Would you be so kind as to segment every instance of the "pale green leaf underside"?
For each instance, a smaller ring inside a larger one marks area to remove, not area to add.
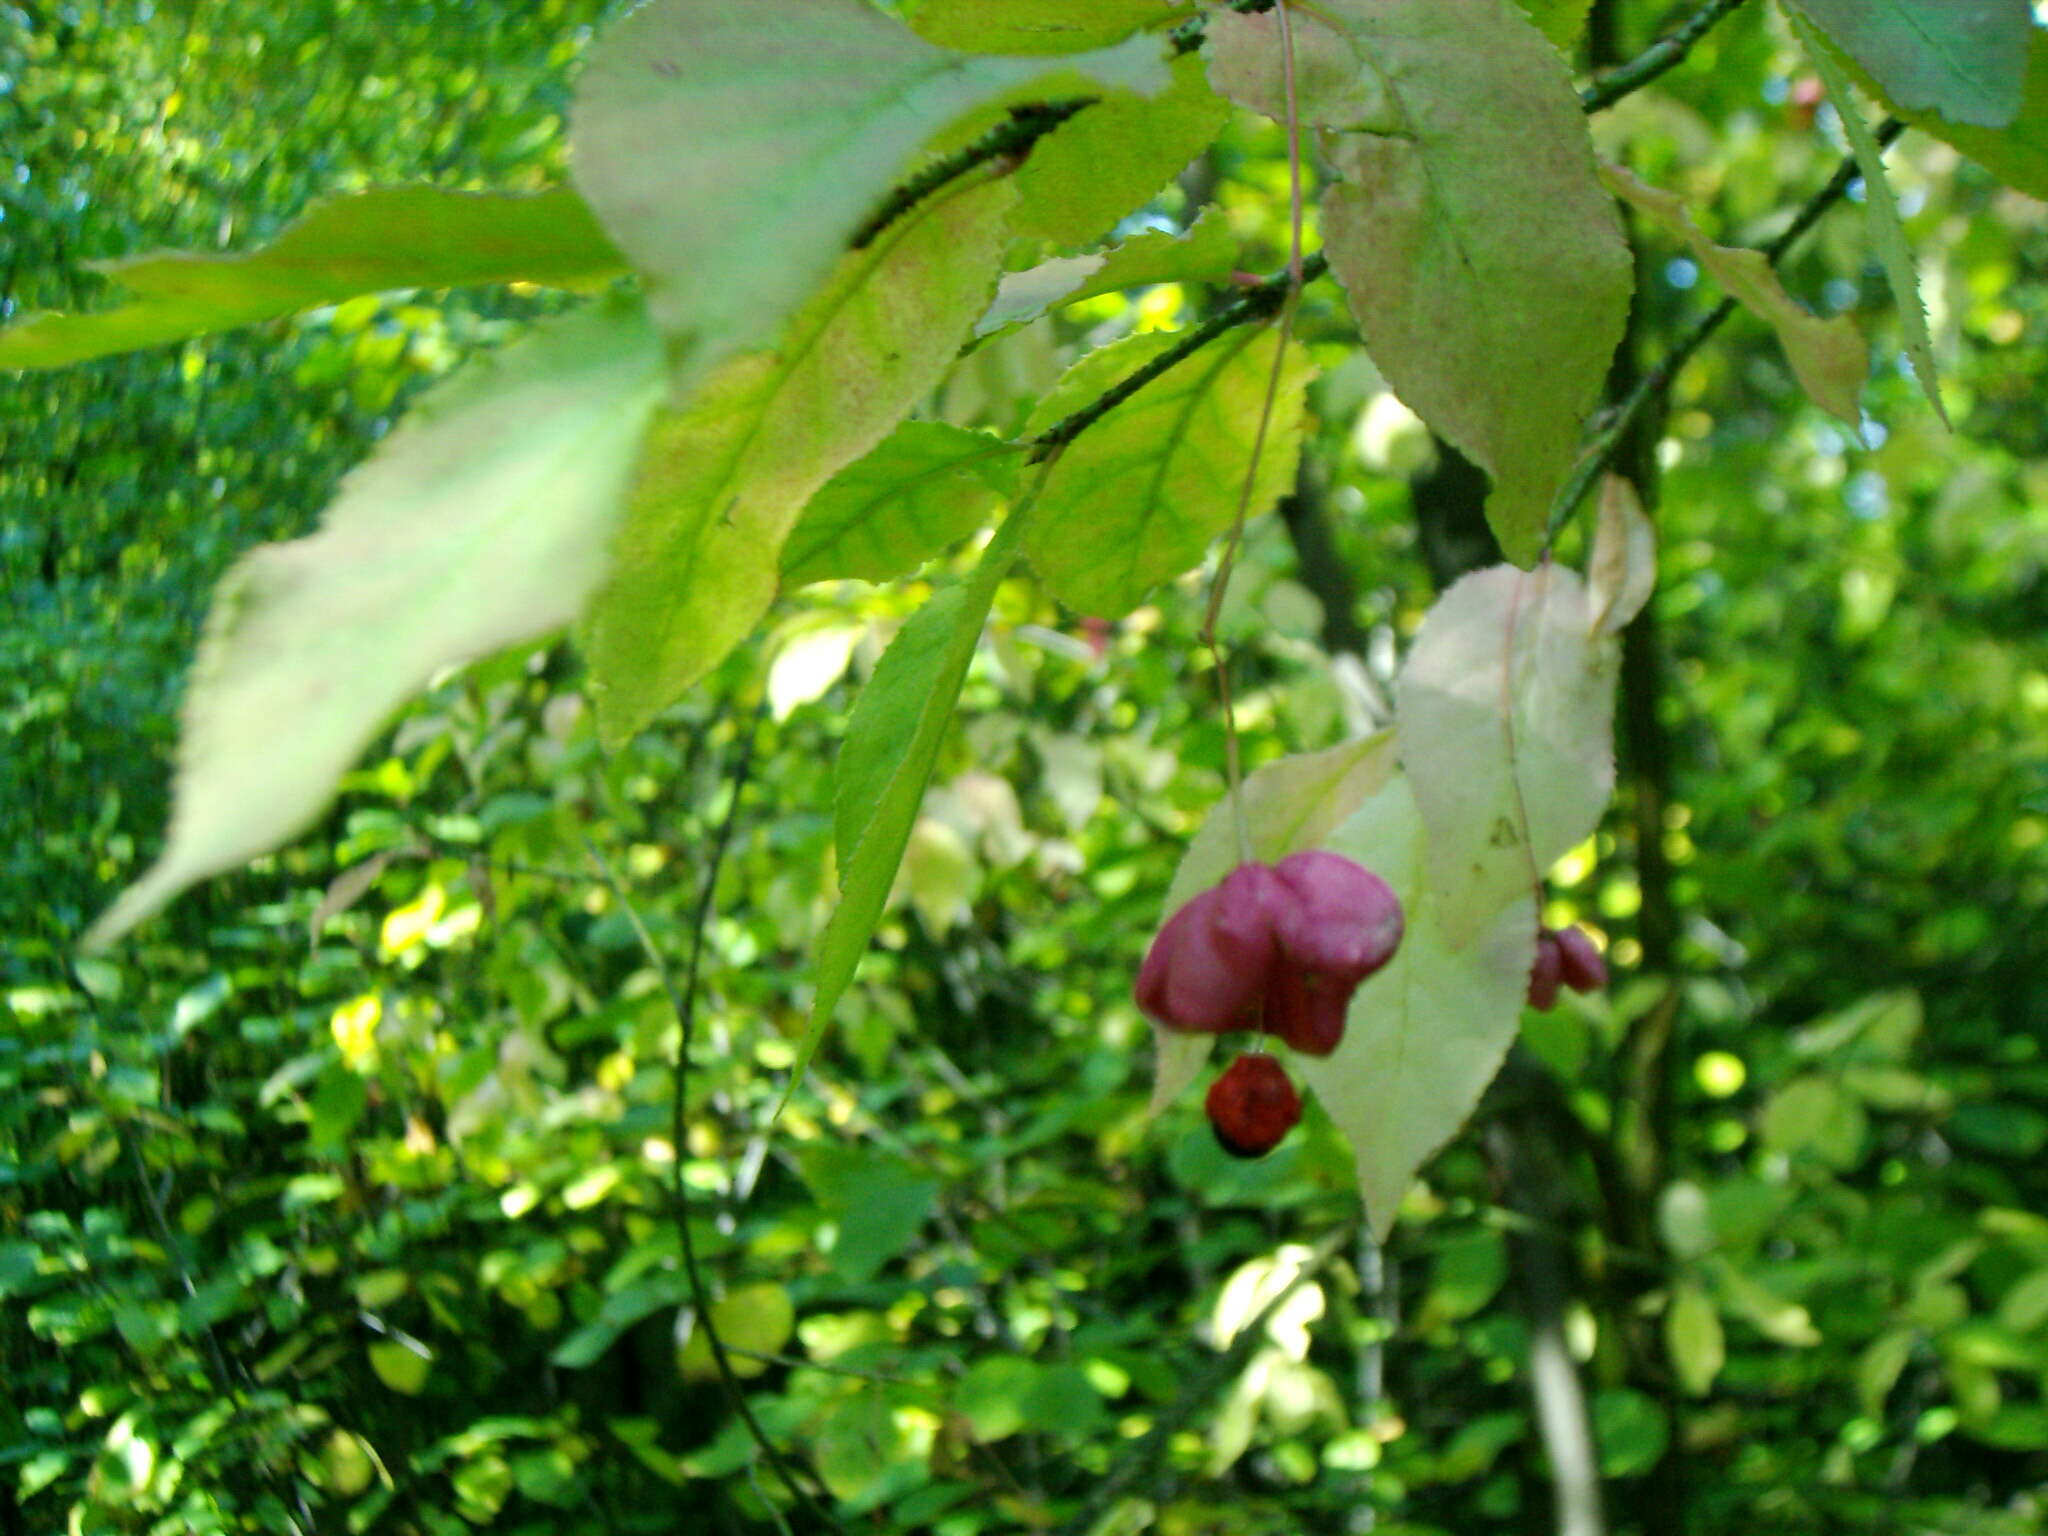
[[[1116,92],[1074,116],[1035,143],[1018,174],[1020,204],[1014,233],[1041,238],[1062,249],[1098,239],[1123,217],[1149,200],[1208,146],[1230,117],[1229,104],[1210,90],[1199,59],[1190,54],[1173,62],[1171,87],[1150,99],[1128,91]]]
[[[1254,859],[1271,864],[1295,852],[1322,846],[1342,823],[1386,786],[1397,768],[1393,732],[1383,731],[1319,752],[1290,756],[1265,765],[1247,777],[1243,789],[1247,833]],[[1213,807],[1183,855],[1162,908],[1161,922],[1196,895],[1220,882],[1239,862],[1235,819],[1227,798]],[[1175,1100],[1195,1080],[1211,1052],[1215,1036],[1167,1031],[1154,1025],[1157,1065],[1149,1112],[1156,1114]]]
[[[697,340],[689,366],[707,366],[731,351],[763,342],[823,282],[850,239],[933,138],[956,120],[1031,86],[1068,98],[1109,88],[1154,92],[1167,83],[1158,39],[1139,37],[1106,51],[1052,58],[990,58],[939,49],[860,0],[654,0],[610,26],[592,49],[579,85],[570,128],[575,181],[619,246],[647,278],[651,311],[664,333]]]
[[[138,296],[129,302],[98,314],[31,314],[0,333],[0,368],[48,368],[264,321],[367,293],[522,281],[574,289],[593,289],[624,273],[624,258],[612,247],[581,200],[566,187],[538,194],[481,194],[414,186],[366,190],[317,202],[266,246],[234,254],[162,252],[91,264]]]
[[[1352,1145],[1367,1219],[1382,1241],[1394,1224],[1403,1195],[1422,1164],[1464,1124],[1515,1038],[1535,947],[1537,917],[1533,896],[1525,893],[1495,913],[1471,939],[1456,944],[1442,926],[1428,870],[1433,862],[1409,775],[1400,774],[1331,836],[1327,846],[1378,872],[1402,901],[1407,930],[1392,962],[1361,985],[1350,1007],[1344,1039],[1330,1058],[1298,1058],[1301,1074]]]
[[[778,589],[783,541],[809,499],[835,473],[873,447],[942,374],[990,293],[1014,189],[1006,179],[957,186],[921,205],[864,249],[847,254],[825,287],[793,320],[777,351],[745,354],[717,369],[682,411],[662,413],[650,435],[617,544],[614,577],[598,596],[583,632],[601,734],[614,744],[628,738],[714,666],[753,628]]]
[[[902,424],[864,457],[841,470],[812,497],[781,550],[783,581],[791,586],[828,579],[888,580],[910,572],[983,524],[1013,491],[1022,449],[987,435],[936,422],[910,421]]]
[[[1397,731],[1401,760],[1430,833],[1431,879],[1441,924],[1454,945],[1484,932],[1500,908],[1532,888],[1552,864],[1595,829],[1613,788],[1612,719],[1616,650],[1611,638],[1596,636],[1584,585],[1574,572],[1547,562],[1531,573],[1500,565],[1469,574],[1445,592],[1428,614],[1397,684]]]
[[[1023,522],[1016,513],[995,536],[972,575],[937,592],[900,630],[859,697],[834,774],[835,826],[847,832],[839,864],[840,897],[816,953],[816,998],[787,1092],[794,1090],[857,969],[888,898],[998,585],[1015,561]]]
[[[968,52],[1006,54],[1062,54],[1111,45],[1144,28],[1162,25],[1190,14],[1171,0],[917,0],[907,18],[912,29],[932,43]]]
[[[1117,406],[1074,441],[1054,469],[1027,547],[1032,563],[1054,594],[1077,611],[1109,617],[1130,611],[1155,585],[1197,564],[1210,540],[1230,526],[1236,513],[1280,337],[1271,327],[1247,327],[1216,340]],[[1312,370],[1304,349],[1289,340],[1273,411],[1248,507],[1249,517],[1268,511],[1293,485],[1301,438],[1304,392]],[[1179,338],[1150,334],[1127,338],[1081,359],[1034,411],[1026,435],[1037,433],[1155,357]]]
[[[1527,565],[1541,547],[1550,501],[1567,474],[1626,320],[1633,273],[1615,208],[1599,184],[1584,117],[1562,59],[1520,10],[1492,0],[1326,0],[1315,9],[1351,57],[1349,73],[1330,71],[1325,119],[1341,127],[1362,122],[1380,131],[1337,133],[1326,142],[1340,181],[1324,199],[1324,236],[1333,271],[1344,287],[1372,358],[1401,400],[1488,473],[1494,483],[1486,515],[1510,558]],[[1259,107],[1277,73],[1277,34],[1271,26],[1233,26],[1212,37],[1220,68],[1249,83],[1246,104]],[[1226,48],[1265,50],[1250,60],[1227,56]]]
[[[2020,110],[2033,11],[2026,0],[1797,0],[1787,4],[1872,76],[1887,97],[1904,109],[1934,111],[1953,122],[1997,129],[2012,122]]]
[[[365,464],[349,475],[317,534],[251,552],[221,583],[187,693],[174,814],[165,853],[95,926],[87,943],[109,943],[193,882],[276,848],[307,825],[328,802],[336,782],[395,708],[441,668],[538,635],[571,621],[603,573],[606,545],[639,442],[662,391],[662,351],[638,301],[618,299],[546,320],[504,352],[479,359],[423,398]]]
[[[1845,316],[1822,319],[1797,304],[1786,291],[1763,252],[1717,245],[1700,230],[1680,196],[1645,184],[1622,167],[1604,166],[1601,173],[1612,191],[1688,245],[1704,267],[1739,303],[1773,327],[1801,386],[1814,402],[1853,427],[1861,424],[1860,391],[1868,371],[1868,348],[1854,323]]]
[[[1956,147],[2009,185],[2036,198],[2048,199],[2048,30],[2034,29],[2028,45],[2024,92],[2018,113],[2009,126],[1994,129],[1953,122],[1933,112],[1910,109],[1892,99],[1887,102],[1906,120]]]
[[[1948,425],[1925,309],[1921,300],[1914,258],[1884,165],[1883,152],[1862,114],[1861,106],[1844,70],[1813,26],[1795,13],[1793,23],[1839,117],[1864,183],[1866,207],[1872,242],[1894,295],[1907,354],[1925,395],[1944,425]]]
[[[1160,230],[1147,230],[1103,252],[1054,259],[1003,277],[991,306],[975,326],[976,336],[987,336],[1036,319],[1053,308],[1124,289],[1170,282],[1221,283],[1236,270],[1239,246],[1221,209],[1211,206],[1180,236]]]

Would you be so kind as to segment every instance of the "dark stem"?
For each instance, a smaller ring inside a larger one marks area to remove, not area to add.
[[[1579,94],[1583,109],[1590,114],[1607,108],[1681,63],[1699,40],[1720,21],[1742,5],[1745,0],[1709,0],[1672,33],[1649,46],[1636,57],[1606,73]]]
[[[1111,410],[1213,340],[1240,325],[1269,317],[1280,309],[1294,280],[1285,271],[1265,279],[1088,405],[1067,416],[1028,442],[1032,462],[1041,462],[1056,449],[1062,448]],[[1302,282],[1314,281],[1327,271],[1327,260],[1319,253],[1304,260]]]
[[[1626,399],[1614,409],[1551,506],[1545,542],[1552,542],[1589,490],[1613,462],[1634,422],[1668,391],[1679,370],[1739,307],[1733,299],[1724,299],[1683,336],[1657,366],[1643,375]],[[1845,195],[1860,173],[1853,157],[1847,157],[1826,185],[1806,201],[1785,231],[1762,250],[1774,267],[1796,241]],[[1888,147],[1904,130],[1905,124],[1896,118],[1886,120],[1876,132],[1880,148]]]
[[[850,248],[859,250],[871,243],[884,229],[938,189],[979,165],[1028,150],[1038,139],[1100,98],[1084,97],[1020,105],[1011,109],[1009,120],[986,132],[969,144],[937,160],[894,189],[851,237]]]

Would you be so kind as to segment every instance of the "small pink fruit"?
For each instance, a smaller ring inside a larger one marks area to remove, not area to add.
[[[1540,1011],[1547,1011],[1554,1006],[1558,995],[1562,973],[1562,957],[1557,935],[1546,926],[1538,930],[1535,960],[1528,979],[1528,1004]]]
[[[1608,970],[1604,957],[1585,931],[1575,925],[1557,932],[1555,939],[1560,959],[1560,973],[1563,983],[1575,991],[1585,993],[1600,989],[1608,983]]]
[[[1277,948],[1274,915],[1282,890],[1271,867],[1248,862],[1237,867],[1221,884],[1192,898],[1166,921],[1148,950],[1135,983],[1135,998],[1142,1010],[1167,1027],[1190,1032],[1213,1033],[1257,1026]]]
[[[1265,1053],[1241,1053],[1210,1086],[1204,1105],[1218,1141],[1229,1154],[1243,1158],[1257,1158],[1271,1151],[1300,1120],[1302,1109],[1300,1097],[1279,1061]]]

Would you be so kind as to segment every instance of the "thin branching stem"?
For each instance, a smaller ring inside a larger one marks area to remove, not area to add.
[[[732,776],[731,798],[716,833],[692,921],[692,941],[684,977],[680,985],[616,871],[595,844],[586,840],[587,851],[631,926],[647,960],[657,974],[678,1024],[671,1109],[672,1197],[680,1245],[697,1326],[703,1329],[724,1391],[732,1407],[791,1497],[825,1528],[842,1533],[844,1528],[797,1477],[791,1465],[753,1413],[732,1363],[731,1351],[716,1329],[690,1222],[690,1199],[685,1173],[687,1078],[694,1033],[699,977],[716,887],[750,774],[765,700],[744,730]]]
[[[1727,297],[1697,322],[1611,412],[1552,504],[1546,527],[1546,547],[1553,541],[1591,488],[1609,468],[1639,417],[1670,388],[1681,368],[1738,308],[1736,300]],[[1774,268],[1804,234],[1844,196],[1861,173],[1853,156],[1845,158],[1829,181],[1803,204],[1787,228],[1761,251]],[[1886,120],[1876,132],[1880,148],[1888,147],[1904,131],[1904,123],[1895,118]]]
[[[1604,75],[1579,93],[1583,109],[1590,114],[1610,107],[1682,62],[1697,43],[1724,18],[1740,7],[1746,0],[1709,0],[1673,32],[1646,47],[1640,54]]]

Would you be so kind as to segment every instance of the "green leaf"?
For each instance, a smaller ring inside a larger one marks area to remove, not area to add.
[[[1015,233],[1040,238],[1066,249],[1097,238],[1155,194],[1204,151],[1230,118],[1230,105],[1211,91],[1198,58],[1189,54],[1173,62],[1171,87],[1151,100],[1129,91],[1119,92],[1073,116],[1034,144],[1018,176],[1020,203]]]
[[[603,574],[606,543],[643,431],[662,394],[660,347],[637,301],[609,300],[543,322],[504,352],[481,359],[426,395],[365,465],[350,474],[317,534],[246,555],[221,584],[188,688],[174,815],[163,855],[94,926],[87,944],[108,944],[195,881],[273,849],[307,825],[329,800],[337,780],[396,707],[440,669],[559,627],[572,619]]]
[[[1732,1314],[1744,1317],[1773,1342],[1792,1347],[1813,1347],[1822,1341],[1806,1307],[1783,1297],[1727,1259],[1718,1255],[1709,1257],[1708,1268],[1724,1307]]]
[[[1676,1282],[1664,1318],[1665,1345],[1677,1378],[1684,1391],[1697,1398],[1708,1395],[1726,1360],[1725,1337],[1718,1311],[1704,1289],[1691,1279]]]
[[[139,296],[110,311],[84,315],[32,314],[0,332],[0,368],[46,368],[241,326],[361,295],[405,288],[438,288],[521,281],[575,289],[594,289],[624,273],[624,258],[613,248],[580,198],[566,187],[535,195],[459,192],[424,185],[369,190],[317,202],[266,246],[240,254],[160,253],[89,263]]]
[[[552,1364],[563,1369],[583,1369],[597,1362],[626,1330],[658,1311],[676,1306],[691,1294],[687,1278],[681,1271],[669,1271],[642,1278],[608,1295],[590,1320],[563,1340],[548,1357]]]
[[[1070,99],[1108,87],[1154,92],[1168,82],[1157,40],[1140,37],[1107,51],[1049,59],[975,57],[936,47],[860,0],[654,0],[610,25],[587,57],[570,126],[575,181],[615,241],[647,278],[650,310],[663,333],[697,341],[685,370],[766,340],[826,277],[850,240],[937,133],[959,118],[1037,86],[1039,96]]]
[[[1584,584],[1571,570],[1549,563],[1530,573],[1500,565],[1469,574],[1448,589],[1429,612],[1397,683],[1400,755],[1430,833],[1432,895],[1446,932],[1457,944],[1486,927],[1503,905],[1527,893],[1555,862],[1596,828],[1614,785],[1612,728],[1618,649],[1611,637],[1595,635]]]
[[[1911,1328],[1899,1328],[1880,1334],[1864,1349],[1857,1362],[1855,1373],[1859,1403],[1864,1414],[1873,1419],[1881,1419],[1886,1401],[1912,1356],[1917,1336]]]
[[[409,1396],[416,1396],[424,1390],[432,1368],[432,1352],[394,1340],[384,1340],[369,1345],[367,1354],[373,1372],[384,1385],[393,1391]]]
[[[1899,115],[1917,127],[1948,142],[2009,185],[2036,198],[2048,198],[2048,30],[2034,29],[2026,51],[2025,89],[2018,113],[2008,126],[1994,129],[1953,122],[1937,113],[1907,109],[1895,101],[1887,101]]]
[[[1872,243],[1884,269],[1898,309],[1906,351],[1923,391],[1944,425],[1951,425],[1940,394],[1939,379],[1925,310],[1921,300],[1914,259],[1883,163],[1883,151],[1866,121],[1845,72],[1814,28],[1795,13],[1791,19],[1840,119],[1863,181]]]
[[[1763,1115],[1762,1139],[1766,1149],[1787,1154],[1807,1154],[1838,1170],[1850,1170],[1861,1161],[1868,1119],[1860,1104],[1832,1077],[1808,1075],[1793,1079],[1773,1096]]]
[[[1509,558],[1526,566],[1541,548],[1550,501],[1571,468],[1584,420],[1597,401],[1627,319],[1632,267],[1613,204],[1599,185],[1584,116],[1561,57],[1520,11],[1492,0],[1329,0],[1297,24],[1297,48],[1329,65],[1300,82],[1307,120],[1373,131],[1333,135],[1327,157],[1342,180],[1325,195],[1322,225],[1332,269],[1347,293],[1372,358],[1399,399],[1492,476],[1487,516]],[[1277,26],[1271,14],[1210,21],[1220,87],[1254,109],[1272,111],[1280,76]]]
[[[841,838],[840,898],[817,949],[815,1000],[784,1099],[799,1081],[834,1010],[850,984],[886,902],[998,585],[1014,562],[1032,507],[1021,504],[997,533],[972,575],[937,592],[904,626],[885,653],[856,704],[834,777],[835,826]]]
[[[746,354],[723,365],[684,408],[657,418],[615,548],[615,575],[594,602],[584,633],[600,733],[607,743],[621,744],[721,660],[764,614],[779,584],[782,543],[810,497],[846,464],[867,452],[942,375],[964,333],[987,303],[1013,187],[1001,180],[960,186],[924,204],[864,249],[849,253],[831,282],[799,313],[776,351]]]
[[[1660,1460],[1670,1441],[1670,1425],[1663,1408],[1647,1394],[1630,1388],[1599,1390],[1593,1401],[1594,1439],[1599,1448],[1599,1470],[1608,1479],[1632,1476],[1648,1471]]]
[[[989,436],[936,422],[907,421],[862,458],[841,470],[810,499],[781,550],[782,580],[791,586],[838,577],[882,581],[909,573],[982,525],[1014,490],[1021,449]]]
[[[1517,0],[1522,8],[1548,40],[1561,51],[1569,51],[1584,30],[1592,0]]]
[[[1703,268],[1743,306],[1773,327],[1801,386],[1814,402],[1853,427],[1861,424],[1860,391],[1868,370],[1868,349],[1854,323],[1844,315],[1822,320],[1796,303],[1785,290],[1763,252],[1718,245],[1704,236],[1680,196],[1645,184],[1620,166],[1604,165],[1601,173],[1611,191],[1690,246]]]
[[[1422,1164],[1460,1128],[1501,1064],[1516,1032],[1535,946],[1536,912],[1527,888],[1471,937],[1454,945],[1431,884],[1429,839],[1409,775],[1398,775],[1340,827],[1326,845],[1379,874],[1401,900],[1406,932],[1394,959],[1360,985],[1350,1007],[1344,1039],[1329,1058],[1298,1058],[1301,1073],[1352,1146],[1368,1222],[1382,1241],[1391,1230],[1403,1195]]]
[[[1175,0],[917,0],[906,17],[909,27],[932,43],[968,52],[1010,54],[1061,54],[1108,46],[1139,30],[1186,17]]]
[[[1002,278],[991,306],[974,327],[978,338],[1035,320],[1053,308],[1110,292],[1168,282],[1222,283],[1238,267],[1239,245],[1223,212],[1212,205],[1182,236],[1151,229],[1103,252],[1054,259]]]
[[[695,1324],[694,1316],[688,1315],[691,1325],[677,1353],[678,1370],[686,1379],[711,1380],[720,1376],[711,1342],[712,1330],[727,1348],[733,1375],[743,1379],[758,1377],[771,1368],[771,1362],[757,1357],[780,1353],[795,1331],[796,1309],[787,1288],[772,1282],[758,1282],[736,1288],[710,1304],[711,1331]]]
[[[1152,587],[1198,563],[1210,539],[1232,526],[1281,337],[1270,327],[1243,327],[1220,338],[1136,392],[1077,437],[1054,469],[1028,548],[1033,565],[1058,598],[1081,612],[1112,618],[1138,606]],[[1304,392],[1312,370],[1305,349],[1289,340],[1247,515],[1266,512],[1292,487],[1301,444]],[[1026,434],[1039,433],[1158,356],[1180,338],[1147,333],[1122,340],[1081,359],[1034,411]]]
[[[2033,13],[2028,0],[1788,0],[1798,27],[1809,23],[1871,75],[1887,97],[1904,109],[1933,111],[1956,123],[1995,128],[2011,123],[2020,110]]]
[[[1321,846],[1352,814],[1386,787],[1397,768],[1393,732],[1383,731],[1319,752],[1286,757],[1264,765],[1246,778],[1242,789],[1243,811],[1253,858],[1272,864],[1292,853]],[[1235,816],[1227,797],[1213,807],[1183,854],[1162,908],[1162,922],[1196,895],[1220,882],[1239,862]],[[1158,1064],[1149,1112],[1157,1114],[1193,1082],[1213,1048],[1214,1036],[1163,1030],[1154,1025]]]
[[[872,1279],[885,1263],[907,1250],[931,1215],[941,1184],[900,1158],[831,1143],[807,1148],[801,1159],[802,1175],[839,1229],[831,1255],[832,1267],[842,1279],[856,1284]]]

